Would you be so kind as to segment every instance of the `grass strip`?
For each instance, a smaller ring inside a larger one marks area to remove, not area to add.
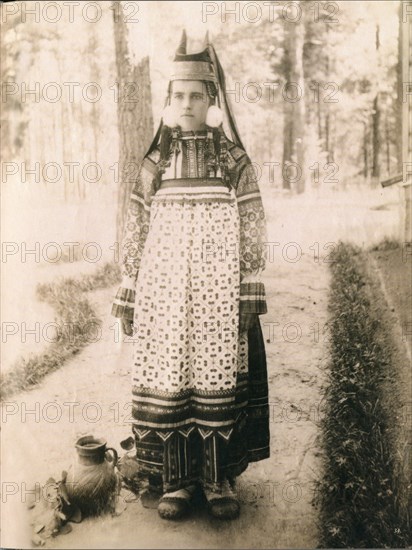
[[[84,293],[112,286],[120,281],[120,270],[118,265],[113,263],[105,263],[92,274],[84,274],[76,278],[60,278],[56,282],[38,285],[36,289],[37,298],[51,305],[55,310],[56,314],[55,323],[56,328],[55,337],[52,342],[44,352],[26,357],[21,356],[1,378],[0,385],[0,398],[4,400],[39,383],[46,375],[62,366],[64,362],[94,340],[97,328],[101,327],[101,321]]]
[[[343,548],[351,547],[360,548],[403,547],[410,545],[409,520],[404,495],[407,489],[396,452],[396,419],[401,416],[401,404],[392,390],[396,372],[386,319],[385,301],[378,283],[374,279],[369,267],[367,254],[352,245],[340,243],[333,255],[331,266],[332,276],[329,305],[330,363],[326,373],[325,408],[320,423],[323,454],[323,478],[317,481],[314,501],[320,508],[319,529],[320,547]]]

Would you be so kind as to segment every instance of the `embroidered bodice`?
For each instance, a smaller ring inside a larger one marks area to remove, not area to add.
[[[170,160],[170,164],[162,175],[162,180],[168,179],[221,177],[221,171],[217,163],[214,168],[207,164],[207,134],[206,130],[200,130],[198,131],[182,131],[178,140],[178,147],[172,154]]]

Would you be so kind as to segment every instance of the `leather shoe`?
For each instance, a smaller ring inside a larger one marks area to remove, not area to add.
[[[162,519],[173,520],[181,519],[187,515],[190,510],[190,506],[193,495],[195,491],[195,486],[191,486],[171,493],[165,493],[160,500],[157,508],[159,515]]]
[[[223,483],[220,491],[216,491],[204,490],[208,505],[208,511],[214,518],[225,520],[232,520],[238,518],[240,513],[240,506],[237,498],[230,486],[227,480]]]

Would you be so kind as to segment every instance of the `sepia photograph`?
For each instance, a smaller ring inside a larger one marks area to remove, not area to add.
[[[225,549],[412,548],[412,0],[151,1],[147,0],[1,1],[1,33],[1,467],[0,547],[6,549]]]

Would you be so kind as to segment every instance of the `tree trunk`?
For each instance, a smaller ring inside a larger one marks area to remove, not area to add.
[[[412,233],[412,175],[410,169],[412,162],[412,151],[410,145],[412,141],[412,128],[409,122],[412,118],[412,108],[411,101],[406,97],[400,106],[402,110],[402,146],[401,165],[400,172],[403,174],[401,191],[402,197],[402,208],[401,239],[406,242],[410,242]],[[401,33],[402,53],[401,57],[402,63],[402,79],[403,85],[410,81],[410,76],[412,73],[412,59],[410,55],[412,39],[412,32],[410,23],[407,16],[406,21],[402,23]],[[402,1],[405,12],[409,2]],[[412,504],[412,495],[408,503]]]
[[[364,122],[364,130],[363,149],[363,153],[364,167],[363,174],[366,181],[368,177],[368,139],[367,122]]]
[[[283,188],[301,193],[305,190],[306,169],[304,164],[305,156],[305,144],[304,127],[305,115],[304,92],[303,57],[304,29],[303,22],[285,23],[284,61],[285,91],[283,100],[284,110],[283,153]],[[293,168],[287,169],[292,164]]]
[[[402,34],[403,36],[402,27],[402,0],[399,3],[398,17],[399,21],[398,34],[398,61],[396,70],[397,74],[397,100],[395,103],[396,115],[395,113],[396,121],[396,127],[397,131],[395,132],[397,165],[397,171],[402,173],[402,119],[403,109],[402,96],[403,92],[402,88],[403,86],[402,63],[402,41],[403,43]]]
[[[386,172],[389,178],[390,172],[391,174],[390,153],[390,135],[388,119],[388,114],[386,111],[385,118],[385,131],[386,153]]]
[[[119,135],[119,178],[117,220],[117,240],[121,242],[130,194],[137,175],[138,166],[141,162],[153,135],[153,120],[151,104],[151,95],[149,57],[143,57],[137,65],[133,65],[130,60],[127,38],[127,28],[121,15],[122,11],[113,1],[114,32],[118,87],[118,102],[117,107]]]
[[[90,60],[90,74],[92,82],[100,82],[100,68],[96,56],[92,53],[97,50],[98,43],[95,31],[95,26],[91,25],[90,33],[86,51]],[[100,112],[97,106],[96,102],[92,102],[90,117],[93,136],[93,161],[99,158],[99,145],[98,140],[100,125]]]
[[[377,94],[373,103],[372,128],[372,151],[373,155],[372,164],[372,176],[375,178],[379,178],[380,172],[379,165],[380,143],[379,127],[380,125],[380,116],[379,99]]]
[[[325,149],[327,153],[327,161],[329,164],[330,160],[330,121],[329,106],[330,105],[326,104],[325,126]]]
[[[376,183],[379,178],[380,172],[379,160],[380,152],[380,134],[379,130],[380,126],[380,114],[379,95],[379,91],[375,97],[373,103],[372,128],[372,153],[373,157],[372,162],[372,176],[375,180]],[[378,24],[376,27],[376,48],[377,52],[379,51],[380,43],[379,35],[380,29]]]
[[[321,143],[323,148],[323,142],[324,138],[322,128],[322,114],[321,103],[319,100],[317,103],[317,130],[319,142]]]

